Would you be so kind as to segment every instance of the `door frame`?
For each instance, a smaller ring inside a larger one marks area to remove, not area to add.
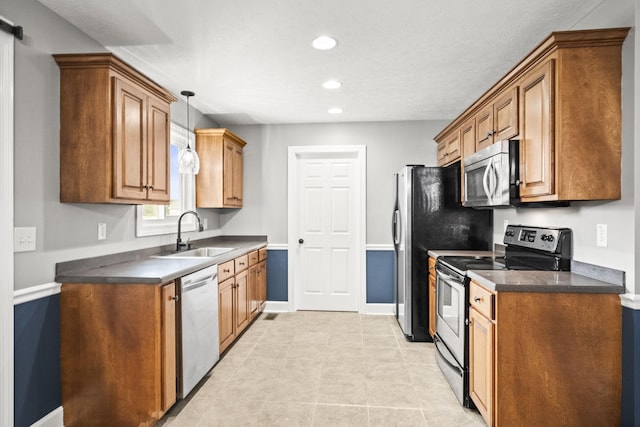
[[[297,268],[298,260],[298,234],[299,222],[297,206],[299,202],[297,193],[298,181],[298,159],[310,157],[322,158],[321,155],[350,154],[355,155],[357,170],[356,178],[359,184],[359,191],[355,194],[357,207],[356,212],[356,224],[358,234],[355,253],[357,259],[354,260],[358,282],[355,290],[358,294],[358,313],[366,313],[366,303],[366,145],[346,145],[342,146],[324,145],[316,146],[288,146],[288,307],[291,312],[297,311],[296,294],[296,285],[299,272]]]
[[[13,217],[14,213],[13,195],[14,169],[14,36],[10,34],[0,31],[0,103],[0,172],[0,229],[0,257],[3,267],[0,276],[0,425],[9,426],[14,424],[14,291]],[[12,23],[0,16],[5,22]]]

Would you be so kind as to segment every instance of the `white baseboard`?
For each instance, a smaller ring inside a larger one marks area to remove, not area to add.
[[[372,315],[394,315],[393,309],[395,304],[389,303],[367,303],[365,309],[365,314]]]
[[[264,312],[279,313],[289,312],[289,302],[287,301],[267,301],[265,307]]]
[[[63,408],[64,407],[60,406],[36,422],[31,425],[31,427],[64,427],[63,412]]]

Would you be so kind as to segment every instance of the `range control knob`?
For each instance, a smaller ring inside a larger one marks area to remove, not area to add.
[[[554,240],[554,236],[552,235],[548,235],[547,237],[547,241],[549,242],[553,242]]]
[[[554,240],[554,239],[553,235],[543,235],[545,234],[541,235],[541,240],[544,241],[553,242]]]

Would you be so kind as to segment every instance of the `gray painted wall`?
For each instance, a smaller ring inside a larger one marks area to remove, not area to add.
[[[141,238],[135,238],[135,207],[126,205],[60,204],[59,199],[59,71],[51,55],[55,53],[88,52],[105,51],[103,47],[35,0],[4,0],[0,5],[0,14],[24,27],[25,39],[15,43],[15,226],[37,227],[36,252],[15,253],[15,289],[21,289],[54,281],[55,262],[172,243],[176,235]],[[218,213],[214,210],[200,210],[201,215],[208,218],[210,232],[201,233],[198,237],[213,234],[218,225]],[[184,127],[186,120],[186,104],[179,102],[172,105],[172,118]],[[216,127],[214,123],[193,109],[191,126]],[[100,221],[107,224],[107,241],[97,241],[97,225]]]
[[[447,121],[409,121],[405,122],[378,122],[236,126],[230,127],[234,133],[246,140],[244,171],[244,209],[220,214],[220,224],[224,234],[248,233],[267,234],[271,243],[287,244],[287,155],[289,146],[330,145],[367,145],[367,244],[391,244],[390,225],[393,200],[392,175],[406,164],[436,165],[436,148],[433,137],[446,126]]]

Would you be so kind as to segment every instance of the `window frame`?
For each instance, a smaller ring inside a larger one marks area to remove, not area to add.
[[[144,204],[136,207],[136,237],[142,237],[169,234],[177,233],[179,216],[166,216],[161,219],[143,219],[143,212]],[[179,174],[181,195],[180,206],[181,213],[190,210],[195,210],[195,175],[188,174]],[[170,145],[174,145],[180,148],[186,148],[188,142],[191,141],[191,146],[195,151],[195,134],[183,127],[172,122],[170,133]],[[185,232],[192,231],[196,231],[196,221],[192,214],[183,218],[181,230]],[[177,168],[175,171],[170,170],[170,175],[174,173],[178,174]],[[156,205],[164,208],[166,205]]]

